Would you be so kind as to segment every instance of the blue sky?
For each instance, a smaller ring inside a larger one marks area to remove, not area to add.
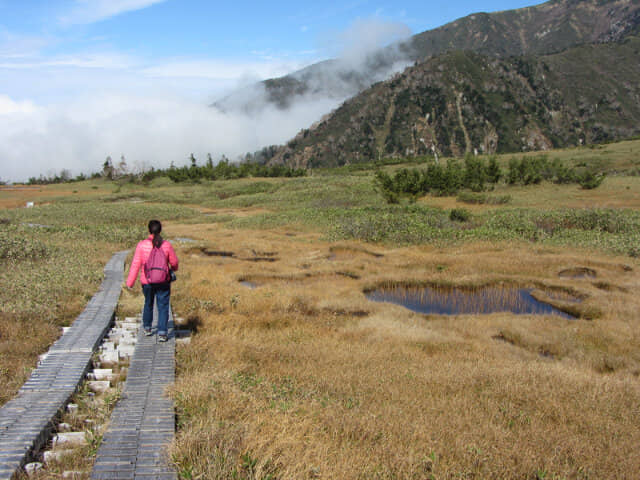
[[[339,55],[344,43],[342,34],[359,22],[373,21],[406,28],[407,32],[416,33],[435,27],[480,9],[477,0],[419,1],[358,0],[311,2],[289,1],[266,2],[248,1],[154,0],[0,0],[0,74],[5,80],[0,82],[0,92],[17,100],[29,99],[51,101],[68,93],[63,81],[58,92],[60,71],[68,80],[68,74],[102,71],[103,75],[134,74],[143,78],[185,78],[184,94],[189,95],[192,87],[194,95],[210,96],[229,86],[229,80],[255,77],[260,78],[283,74],[318,60]],[[495,11],[531,5],[536,0],[485,0],[480,10]],[[39,73],[52,74],[54,82],[49,88],[38,87]],[[198,78],[211,80],[210,92]],[[378,39],[382,44],[386,40],[383,35]]]
[[[239,86],[274,76],[280,76],[320,60],[340,55],[352,48],[371,48],[411,34],[427,30],[474,12],[511,9],[535,4],[536,0],[447,1],[342,0],[344,1],[300,2],[204,1],[204,0],[0,0],[0,179],[26,175],[24,172],[37,173],[44,165],[75,170],[91,165],[108,154],[119,157],[121,150],[141,156],[140,149],[131,147],[133,138],[112,125],[116,118],[121,125],[126,117],[157,123],[157,115],[177,116],[168,112],[173,108],[186,112],[205,105]],[[243,144],[240,140],[233,147],[215,139],[208,141],[206,131],[198,134],[192,149],[228,153],[260,147],[260,142],[284,141],[306,124],[288,125],[286,131],[263,136],[258,127],[238,126],[238,131],[256,128],[256,133]],[[335,105],[320,104],[299,122],[313,122],[313,116]],[[189,138],[170,147],[170,155],[182,155],[181,147],[189,152]],[[207,113],[194,115],[215,131],[222,119],[207,120]],[[174,117],[171,131],[193,129],[193,122],[181,128]],[[157,153],[139,159],[142,164],[158,157]],[[86,137],[78,137],[78,130],[86,130]],[[27,155],[32,165],[19,160]],[[58,138],[68,132],[68,138]]]

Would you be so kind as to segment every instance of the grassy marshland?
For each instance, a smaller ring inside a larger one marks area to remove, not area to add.
[[[175,242],[182,263],[174,293],[174,308],[197,330],[190,345],[178,351],[178,380],[171,392],[177,403],[179,430],[171,453],[182,478],[387,478],[633,478],[640,469],[637,446],[640,442],[640,360],[639,313],[640,177],[631,175],[638,166],[640,142],[627,142],[596,148],[551,153],[569,162],[595,162],[610,174],[596,191],[573,185],[498,186],[486,196],[509,196],[508,202],[468,203],[468,197],[422,197],[415,202],[388,206],[373,185],[374,170],[344,168],[295,179],[245,179],[177,186],[158,178],[149,186],[100,182],[42,187],[38,191],[0,190],[0,202],[8,208],[32,200],[50,203],[31,209],[1,210],[3,242],[0,339],[3,401],[15,392],[37,356],[58,334],[57,326],[73,318],[101,280],[101,263],[116,249],[134,246],[152,215],[164,220],[166,238],[187,237],[196,242]],[[367,301],[363,292],[388,283],[416,285],[519,285],[536,289],[540,298],[576,309],[577,321],[553,316],[499,314],[425,317],[394,305]],[[140,309],[141,295],[124,293],[122,311]],[[450,215],[453,208],[467,210],[467,220]],[[55,308],[47,312],[47,297],[55,297]],[[50,228],[33,228],[22,223],[42,223]],[[34,331],[26,339],[14,331]]]

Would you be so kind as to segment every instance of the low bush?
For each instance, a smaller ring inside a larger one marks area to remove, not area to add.
[[[524,185],[537,184],[544,180],[560,184],[572,183],[576,182],[577,174],[574,169],[566,166],[558,159],[551,160],[545,155],[530,157],[523,157],[519,160],[514,157],[510,159],[508,169],[507,180],[509,184],[522,184]]]
[[[591,170],[588,170],[583,173],[577,177],[577,180],[583,189],[594,189],[600,186],[606,176],[607,175],[603,173],[599,174]]]
[[[469,211],[463,208],[455,208],[450,211],[449,217],[451,221],[460,222],[466,222],[470,219],[471,215]]]

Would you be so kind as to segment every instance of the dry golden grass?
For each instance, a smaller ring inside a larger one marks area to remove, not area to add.
[[[43,204],[48,203],[58,198],[68,198],[74,196],[88,199],[109,193],[114,189],[111,184],[97,180],[97,181],[67,184],[31,186],[26,185],[4,186],[0,186],[0,209],[24,207],[27,202],[34,202],[37,204]]]
[[[640,177],[618,176],[611,176],[606,178],[599,188],[591,190],[586,190],[577,185],[560,185],[549,183],[544,183],[540,185],[518,186],[499,185],[490,195],[495,196],[508,195],[512,198],[506,207],[521,207],[541,209],[574,208],[640,208],[640,196],[637,192],[640,188]],[[474,212],[496,210],[504,207],[504,205],[486,205],[469,204],[459,201],[454,197],[441,197],[425,196],[419,202],[432,206],[448,209],[462,207]]]
[[[180,430],[172,451],[183,478],[634,478],[640,467],[637,446],[640,442],[640,342],[638,327],[640,301],[635,294],[640,278],[638,261],[559,249],[482,243],[442,249],[425,246],[393,249],[352,243],[328,244],[312,234],[301,233],[293,237],[272,231],[236,231],[208,226],[173,226],[180,235],[199,239],[198,247],[235,252],[235,257],[206,256],[197,248],[183,248],[181,272],[173,297],[176,310],[200,326],[190,346],[178,350],[178,379],[173,392],[179,408]],[[597,320],[567,320],[554,316],[497,314],[478,316],[423,316],[390,304],[368,302],[362,290],[388,280],[469,285],[501,280],[574,292],[586,296],[581,308],[596,307],[603,313]],[[596,271],[596,278],[559,277],[560,270],[584,266]],[[252,252],[271,252],[280,259],[275,262],[247,262]],[[238,282],[247,278],[259,285],[251,290]]]

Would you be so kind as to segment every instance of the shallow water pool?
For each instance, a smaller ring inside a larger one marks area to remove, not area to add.
[[[387,302],[403,306],[415,312],[427,314],[455,315],[460,314],[486,314],[500,312],[510,312],[516,314],[525,314],[556,315],[570,319],[576,318],[548,304],[537,300],[531,295],[532,289],[504,286],[468,287],[421,287],[397,285],[381,287],[365,293],[369,300],[380,302]]]

